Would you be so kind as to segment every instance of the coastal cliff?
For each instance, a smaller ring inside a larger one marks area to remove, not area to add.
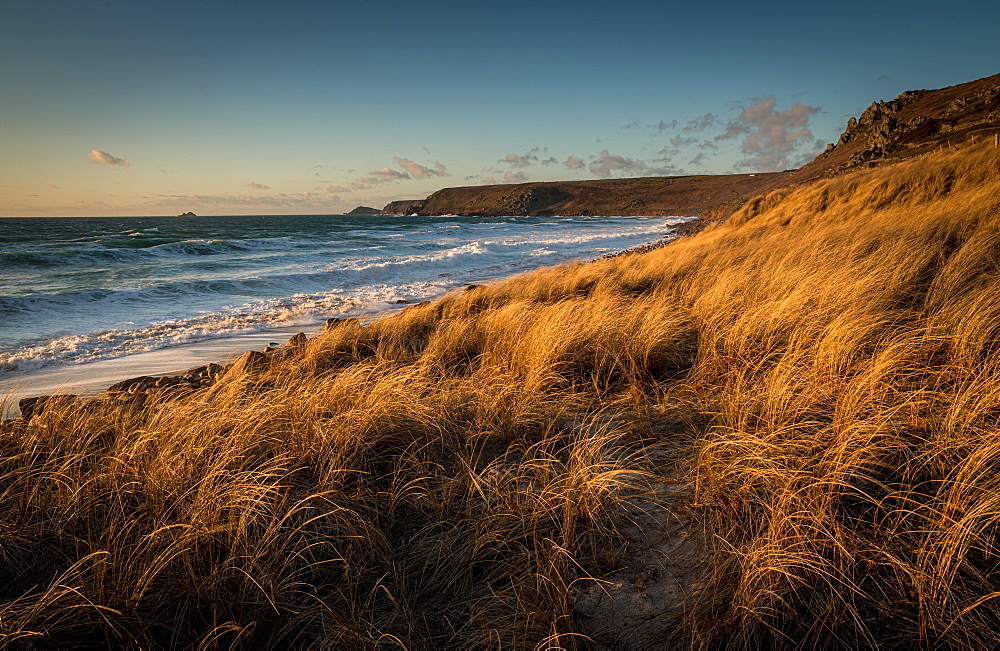
[[[781,180],[788,173],[779,173],[636,178],[558,182],[539,182],[510,185],[494,185],[447,188],[435,192],[422,201],[394,202],[384,209],[383,213],[404,214],[404,207],[420,215],[516,215],[520,216],[543,215],[696,215],[709,207],[761,189]]]
[[[876,101],[857,118],[850,118],[841,137],[813,160],[796,170],[769,173],[635,178],[454,187],[441,189],[422,200],[394,201],[382,210],[386,214],[444,215],[698,215],[712,220],[726,217],[754,197],[821,178],[830,178],[861,167],[871,167],[896,162],[942,147],[948,147],[977,138],[993,138],[1000,130],[1000,74],[936,90],[910,90],[889,101]]]

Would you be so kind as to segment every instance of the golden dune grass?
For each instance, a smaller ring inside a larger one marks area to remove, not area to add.
[[[701,562],[709,575],[686,606],[685,625],[671,643],[716,646],[990,646],[1000,632],[996,540],[1000,503],[1000,153],[979,145],[779,192],[749,204],[726,223],[652,252],[553,268],[444,297],[364,327],[352,322],[315,338],[287,360],[180,400],[160,400],[132,410],[97,401],[82,410],[70,405],[0,427],[0,631],[6,643],[163,646],[436,647],[548,647],[588,645],[572,610],[576,591],[626,559],[617,531],[627,503],[651,499],[648,446],[679,418],[690,425],[688,466],[699,516],[713,536]]]

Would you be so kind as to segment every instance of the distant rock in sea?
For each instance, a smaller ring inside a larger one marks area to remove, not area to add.
[[[349,215],[373,215],[380,214],[383,212],[380,210],[375,208],[363,206],[359,206],[347,213]]]
[[[194,213],[189,211],[190,212],[185,212],[177,216],[180,217],[194,217],[198,216]]]

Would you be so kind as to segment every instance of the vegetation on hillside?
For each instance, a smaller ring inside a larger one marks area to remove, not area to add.
[[[1000,501],[1000,151],[981,143],[779,192],[750,202],[726,223],[645,253],[557,267],[443,297],[364,327],[349,321],[296,348],[261,372],[230,377],[184,398],[153,400],[132,408],[97,399],[83,406],[52,401],[30,420],[0,425],[0,633],[6,643],[326,647],[586,647],[601,631],[573,613],[578,594],[631,561],[620,530],[634,508],[685,507],[709,541],[689,562],[703,570],[683,604],[668,604],[685,615],[673,638],[648,644],[735,646],[991,646],[1000,633],[997,530]],[[691,482],[688,496],[658,497],[657,484],[666,480]],[[657,446],[669,446],[674,461],[664,463]]]

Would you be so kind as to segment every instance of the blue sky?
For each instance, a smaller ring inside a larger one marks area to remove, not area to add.
[[[949,86],[1000,72],[1000,2],[689,3],[653,2],[496,3],[442,2],[177,2],[50,0],[0,1],[0,215],[114,215],[331,213],[425,195],[441,187],[485,183],[770,170],[797,166],[839,135],[846,120],[877,99],[890,99],[907,89]]]

